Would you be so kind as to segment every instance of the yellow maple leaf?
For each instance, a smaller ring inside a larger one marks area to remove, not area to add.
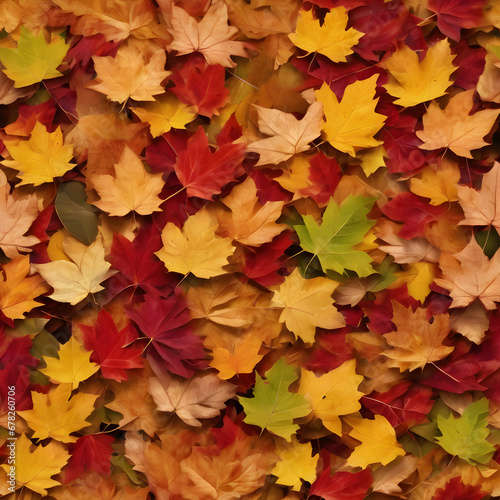
[[[349,433],[350,436],[360,441],[360,445],[356,447],[347,460],[347,464],[353,467],[360,467],[364,469],[370,464],[379,463],[386,465],[399,456],[404,456],[405,452],[401,445],[397,442],[395,430],[386,418],[381,415],[375,415],[373,420],[365,419],[354,417],[344,417],[345,422],[353,428]]]
[[[436,266],[434,263],[424,262],[416,262],[405,264],[406,268],[402,271],[395,273],[399,278],[398,284],[406,283],[409,295],[422,303],[423,303],[431,291],[430,286],[436,276]]]
[[[254,105],[258,112],[258,126],[261,133],[271,136],[254,142],[247,147],[247,151],[259,153],[260,157],[256,165],[277,164],[290,158],[294,155],[309,149],[309,143],[318,137],[321,132],[323,106],[321,102],[314,102],[309,107],[303,118],[299,120],[291,113],[287,113],[277,109],[270,109]]]
[[[456,154],[468,158],[472,158],[471,151],[489,144],[483,140],[495,125],[497,117],[500,112],[498,109],[486,109],[478,111],[471,115],[469,114],[473,106],[473,97],[475,90],[471,89],[457,94],[450,99],[446,107],[442,110],[436,101],[431,102],[422,119],[424,129],[415,133],[424,143],[419,146],[420,149],[429,150],[448,148]]]
[[[349,21],[347,11],[343,6],[331,8],[327,13],[321,26],[318,19],[313,19],[313,10],[305,11],[300,11],[295,32],[289,35],[289,39],[298,47],[304,50],[308,53],[317,52],[324,55],[334,62],[346,62],[346,56],[353,53],[352,46],[356,45],[364,33],[358,31],[353,28],[346,29]]]
[[[157,137],[167,132],[172,128],[179,129],[185,129],[187,124],[195,119],[197,115],[197,106],[190,106],[180,102],[176,95],[170,92],[164,92],[166,93],[156,98],[154,102],[149,102],[140,107],[131,107],[131,109],[139,118],[143,122],[149,123],[152,136]]]
[[[357,412],[361,407],[359,400],[364,394],[358,390],[358,386],[363,382],[363,376],[356,374],[356,360],[352,359],[345,362],[337,368],[319,377],[313,372],[302,368],[300,384],[298,393],[303,394],[309,402],[312,409],[311,417],[321,419],[325,427],[332,432],[340,436],[342,435],[342,423],[339,416]]]
[[[150,57],[143,53],[130,39],[120,45],[115,58],[108,56],[93,56],[94,65],[97,75],[96,79],[88,82],[86,86],[106,95],[108,99],[120,103],[124,103],[130,98],[139,101],[154,101],[154,95],[165,93],[165,88],[161,84],[164,79],[170,75],[170,71],[165,71],[166,55],[164,50],[159,50],[153,53]]]
[[[47,496],[47,490],[62,483],[50,478],[54,475],[59,473],[69,459],[70,455],[61,443],[54,441],[49,442],[46,446],[37,446],[32,450],[32,443],[24,433],[16,440],[16,465],[15,472],[16,490],[25,487],[43,496]],[[7,472],[10,472],[10,466],[6,463],[0,466]]]
[[[62,384],[52,388],[47,394],[32,391],[33,409],[16,412],[28,423],[30,428],[35,431],[32,438],[41,440],[51,438],[66,443],[74,443],[79,438],[70,434],[90,425],[85,419],[90,415],[98,395],[88,394],[80,392],[71,396],[71,384]]]
[[[180,56],[198,51],[202,54],[210,65],[219,64],[226,67],[233,67],[237,65],[231,60],[231,55],[246,57],[246,43],[232,40],[238,29],[234,26],[228,26],[227,6],[222,0],[215,0],[200,21],[189,15],[184,9],[171,4],[166,18],[170,25],[168,31],[173,36],[173,40],[168,47],[169,50],[176,50]]]
[[[385,116],[375,112],[375,108],[378,102],[378,98],[374,99],[378,75],[374,75],[364,80],[359,80],[346,87],[343,97],[340,102],[327,84],[323,83],[322,87],[315,92],[316,98],[323,103],[326,120],[323,126],[327,141],[336,149],[355,157],[357,150],[377,146],[383,143],[373,137],[381,128],[386,120]]]
[[[293,435],[290,443],[283,439],[280,439],[276,447],[275,453],[279,456],[279,460],[270,473],[277,477],[277,483],[283,485],[291,487],[293,491],[300,491],[302,484],[301,479],[310,483],[314,482],[317,475],[316,468],[319,458],[319,453],[312,457],[312,446],[311,442],[302,443],[298,442],[297,437]]]
[[[33,264],[33,269],[40,273],[46,282],[55,289],[49,297],[59,302],[69,302],[72,306],[81,301],[91,293],[96,293],[104,289],[100,283],[111,276],[116,271],[110,271],[111,264],[104,259],[105,253],[101,235],[91,245],[87,246],[71,236],[66,236],[63,242],[63,249],[67,256],[71,258],[72,262],[65,260],[59,260],[43,264]]]
[[[49,182],[52,182],[55,177],[59,177],[63,175],[76,166],[70,162],[73,156],[73,146],[68,144],[64,144],[61,128],[57,127],[55,131],[51,133],[47,132],[45,126],[37,121],[32,131],[28,141],[5,141],[5,146],[13,160],[5,160],[1,163],[8,167],[18,170],[21,181],[19,185],[32,184],[36,186]]]
[[[116,175],[98,175],[93,177],[94,187],[101,199],[92,204],[114,216],[123,216],[133,211],[141,215],[147,215],[160,210],[159,205],[164,201],[158,197],[164,186],[161,173],[153,174],[147,172],[141,160],[129,147],[125,145],[120,161],[114,165]]]
[[[99,367],[98,365],[90,361],[91,352],[87,351],[73,336],[66,343],[61,346],[58,352],[59,358],[47,357],[43,358],[47,366],[39,370],[51,379],[54,383],[63,384],[67,383],[72,384],[72,388],[76,389],[81,381],[84,381],[98,371]]]
[[[450,77],[457,67],[452,64],[455,57],[452,53],[447,39],[443,39],[428,49],[424,59],[420,62],[418,54],[405,45],[400,46],[383,64],[389,74],[389,82],[384,85],[389,94],[398,98],[394,103],[402,106],[409,107],[437,98],[445,94],[447,89],[452,83]]]
[[[279,321],[285,324],[287,328],[306,343],[314,342],[316,327],[328,329],[342,328],[345,324],[344,316],[337,310],[333,304],[332,294],[339,284],[327,278],[320,277],[309,279],[302,278],[297,267],[285,280],[275,292],[271,302],[273,306],[283,309],[280,316]]]
[[[235,249],[229,238],[221,238],[214,235],[218,228],[217,219],[204,207],[195,214],[189,217],[184,224],[182,231],[173,223],[167,223],[162,232],[162,240],[164,247],[154,254],[162,260],[169,271],[184,274],[192,273],[199,278],[209,278],[225,273],[223,266],[228,263],[228,257],[232,255]]]

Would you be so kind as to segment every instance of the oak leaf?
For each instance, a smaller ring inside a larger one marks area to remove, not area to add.
[[[260,156],[256,166],[268,164],[277,164],[290,158],[294,155],[309,149],[309,143],[321,134],[323,106],[322,102],[314,102],[309,107],[303,118],[299,121],[292,113],[286,113],[277,109],[268,109],[260,106],[254,105],[258,112],[258,125],[260,132],[271,137],[255,141],[247,147],[247,152],[258,152]]]
[[[191,273],[200,278],[209,278],[225,273],[223,268],[228,262],[228,258],[233,254],[235,247],[233,247],[229,238],[220,238],[215,235],[218,228],[217,219],[204,207],[195,214],[189,217],[184,224],[182,231],[173,223],[167,223],[162,232],[163,248],[155,253],[164,263],[168,270],[186,275]]]
[[[422,119],[424,129],[415,133],[424,143],[419,146],[420,149],[431,150],[443,148],[448,148],[456,154],[463,157],[472,158],[471,151],[481,148],[489,144],[484,138],[496,124],[497,117],[500,112],[498,109],[483,109],[470,115],[473,105],[473,97],[475,90],[471,89],[460,93],[452,97],[445,108],[441,109],[436,101],[431,102]]]
[[[299,12],[295,33],[288,35],[290,40],[298,47],[304,50],[308,53],[316,52],[324,55],[332,61],[336,63],[348,61],[345,57],[353,53],[352,46],[356,45],[360,39],[364,34],[351,27],[346,30],[349,20],[346,8],[342,6],[332,8],[326,14],[321,25],[318,19],[313,19],[313,10]]]
[[[176,50],[179,55],[189,54],[196,51],[200,52],[210,65],[219,64],[225,67],[233,67],[237,65],[231,60],[231,55],[247,57],[246,49],[247,43],[231,40],[238,31],[236,27],[228,25],[227,5],[222,0],[216,0],[210,7],[201,21],[198,21],[183,9],[175,5],[170,5],[168,16],[170,26],[168,30],[173,37],[173,41],[168,45],[169,50]]]
[[[55,177],[59,177],[64,175],[68,171],[76,166],[70,162],[73,156],[73,146],[69,144],[64,144],[61,128],[58,126],[54,132],[48,132],[43,124],[37,121],[32,131],[28,141],[6,141],[5,145],[12,159],[3,161],[2,164],[8,167],[13,168],[19,171],[18,175],[21,179],[20,185],[33,184],[36,186],[53,181]]]
[[[20,256],[14,258],[9,262],[2,266],[2,272],[0,275],[0,310],[2,314],[11,319],[24,319],[24,314],[43,304],[33,299],[45,293],[50,289],[42,279],[40,275],[28,276],[30,269],[29,256]]]
[[[33,409],[17,412],[35,432],[32,437],[41,440],[49,438],[66,443],[73,443],[77,441],[77,437],[69,435],[90,425],[86,420],[92,411],[98,395],[87,394],[79,392],[71,396],[71,384],[62,384],[52,388],[47,394],[32,391]]]
[[[379,98],[374,98],[375,94],[378,75],[374,75],[369,78],[357,81],[346,87],[343,97],[340,101],[325,82],[320,89],[315,91],[316,98],[323,104],[326,121],[322,127],[327,141],[337,150],[355,156],[358,150],[377,146],[383,143],[373,137],[382,127],[386,119],[384,115],[380,114],[375,111]]]
[[[125,146],[120,160],[115,166],[115,175],[97,175],[93,177],[94,187],[101,199],[92,204],[114,216],[124,216],[132,211],[142,215],[149,215],[160,210],[159,206],[163,201],[158,196],[162,191],[164,184],[161,173],[151,174],[146,171],[141,160],[129,147]]]
[[[316,327],[328,329],[342,328],[345,324],[345,319],[333,304],[332,294],[339,284],[327,278],[320,277],[309,279],[302,278],[297,267],[290,275],[286,277],[284,282],[275,292],[271,303],[275,307],[283,309],[279,318],[280,323],[285,323],[287,328],[306,343],[314,343]]]
[[[450,331],[449,314],[440,314],[434,315],[432,324],[427,320],[425,309],[420,307],[413,311],[412,307],[407,308],[398,302],[392,301],[394,314],[392,320],[397,330],[383,335],[392,349],[384,351],[383,355],[389,359],[388,366],[399,368],[401,372],[407,370],[412,371],[418,368],[424,368],[426,364],[443,359],[454,350],[454,346],[442,345]]]
[[[407,45],[403,45],[390,56],[383,64],[389,73],[389,82],[384,85],[389,94],[397,98],[394,103],[406,107],[410,107],[439,97],[445,94],[447,89],[452,83],[450,79],[452,74],[458,68],[452,64],[455,57],[451,52],[449,42],[445,38],[429,48],[424,58],[421,62],[417,53],[410,49]]]
[[[202,424],[199,419],[206,419],[217,417],[221,410],[225,408],[225,402],[233,397],[236,392],[236,387],[232,384],[222,380],[213,373],[206,373],[189,379],[185,379],[164,373],[161,378],[151,377],[149,381],[149,390],[156,404],[158,410],[174,413],[187,424],[199,428]]]
[[[149,56],[141,51],[135,43],[125,42],[119,47],[116,57],[95,55],[92,57],[97,75],[96,79],[86,83],[87,87],[102,93],[106,95],[108,99],[120,103],[126,102],[129,98],[139,101],[155,101],[153,96],[165,93],[165,88],[161,84],[171,73],[164,70],[166,59],[165,50],[158,50]]]

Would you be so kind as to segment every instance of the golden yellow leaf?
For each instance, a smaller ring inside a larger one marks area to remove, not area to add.
[[[398,98],[394,103],[406,107],[410,107],[436,98],[445,94],[447,89],[452,83],[450,77],[457,67],[452,64],[455,57],[451,52],[449,41],[445,38],[429,48],[422,62],[419,61],[419,56],[406,45],[402,45],[382,64],[389,71],[389,82],[384,85],[389,94]]]
[[[317,463],[319,459],[319,453],[312,457],[312,446],[310,442],[302,443],[299,442],[294,434],[290,443],[281,438],[278,442],[275,451],[279,458],[279,460],[270,473],[277,477],[277,483],[283,485],[291,487],[293,491],[300,491],[302,484],[301,479],[310,483],[314,482],[317,476],[316,469]]]
[[[49,442],[46,446],[37,446],[32,450],[32,443],[24,433],[16,440],[16,464],[15,471],[16,489],[25,487],[43,496],[47,496],[47,490],[62,483],[50,478],[54,475],[58,474],[70,458],[70,455],[61,443],[54,441]],[[0,466],[7,472],[10,472],[10,466],[6,463]]]
[[[340,102],[327,84],[323,83],[322,87],[315,92],[316,98],[323,103],[326,121],[323,127],[327,141],[337,150],[355,156],[358,150],[377,146],[382,143],[373,136],[381,129],[386,119],[384,115],[374,112],[379,98],[374,99],[378,75],[374,75],[364,80],[359,80],[346,87],[343,97]]]
[[[363,376],[356,374],[356,359],[345,361],[341,366],[321,376],[317,377],[314,372],[302,369],[298,393],[303,394],[309,402],[312,409],[311,417],[321,419],[325,427],[338,436],[342,436],[342,423],[339,416],[354,413],[362,407],[358,400],[364,395],[358,390],[358,386],[363,382]]]
[[[164,92],[166,93],[156,98],[154,102],[149,102],[139,107],[132,106],[131,109],[139,118],[143,122],[149,123],[152,136],[157,137],[167,132],[172,128],[179,129],[185,129],[187,124],[195,119],[197,115],[197,110],[196,106],[190,106],[180,102],[176,95],[170,92]]]
[[[231,243],[231,239],[218,237],[214,234],[218,228],[217,219],[204,207],[187,219],[182,230],[172,223],[167,223],[162,232],[163,248],[155,253],[164,263],[168,270],[186,275],[191,273],[200,278],[209,278],[225,273],[223,266],[228,263],[228,259],[233,253],[235,249]]]
[[[362,169],[364,173],[367,177],[371,175],[376,172],[380,168],[386,166],[384,158],[386,152],[383,146],[379,144],[379,146],[364,150],[360,152],[358,156],[361,162],[360,164]]]
[[[364,469],[370,464],[379,463],[386,465],[399,456],[404,456],[405,452],[401,445],[397,442],[395,430],[391,425],[386,418],[381,415],[375,415],[373,420],[365,419],[354,417],[344,417],[345,422],[353,428],[349,433],[350,436],[360,441],[360,445],[356,447],[347,460],[347,464],[353,467],[360,467]]]
[[[70,162],[73,156],[73,145],[64,144],[61,128],[57,127],[55,131],[51,133],[47,131],[44,125],[37,121],[35,125],[28,141],[5,141],[5,146],[13,160],[5,160],[1,163],[10,168],[17,169],[22,182],[18,185],[33,184],[36,186],[53,181],[55,177],[60,177],[76,166]]]
[[[311,187],[315,184],[310,179],[310,166],[309,161],[306,156],[299,155],[293,157],[290,161],[285,164],[286,168],[283,168],[283,172],[281,176],[272,179],[277,182],[285,189],[290,192],[294,193],[294,200],[306,196],[301,194],[300,191]]]
[[[77,388],[80,382],[87,379],[99,370],[98,365],[90,361],[91,352],[87,351],[73,336],[66,343],[61,346],[58,352],[59,358],[47,357],[43,358],[47,366],[39,370],[51,379],[55,383],[64,384],[68,383],[72,385],[73,390]]]
[[[318,137],[321,133],[323,106],[321,102],[314,102],[309,107],[303,118],[299,121],[292,113],[288,113],[275,109],[268,109],[260,106],[254,105],[258,112],[258,124],[260,132],[270,137],[253,142],[247,147],[247,151],[259,153],[260,157],[256,165],[277,164],[290,158],[294,155],[309,149],[309,143]]]
[[[346,62],[346,56],[353,53],[352,46],[356,45],[364,33],[358,31],[353,28],[346,29],[349,20],[347,10],[342,6],[332,8],[326,13],[322,26],[318,19],[313,18],[313,10],[299,12],[295,33],[289,35],[290,40],[298,47],[304,50],[308,53],[317,52],[324,55],[334,62]]]
[[[329,329],[342,328],[345,324],[344,316],[333,305],[332,294],[339,284],[335,281],[321,277],[306,279],[302,278],[297,267],[290,275],[286,277],[284,283],[273,293],[272,306],[283,309],[280,316],[279,321],[285,324],[287,328],[306,343],[314,342],[316,327]]]
[[[71,384],[62,384],[52,388],[47,394],[32,391],[33,409],[16,412],[28,423],[30,428],[34,430],[33,439],[42,439],[51,438],[66,443],[74,443],[79,438],[70,434],[90,425],[85,419],[91,414],[98,395],[87,394],[79,392],[71,396]]]
[[[0,275],[0,311],[7,317],[11,319],[23,319],[25,313],[42,304],[32,299],[49,291],[50,289],[42,279],[40,275],[28,276],[30,269],[29,256],[20,256],[14,258],[9,262],[2,266],[3,271]]]
[[[159,206],[164,201],[158,197],[164,186],[161,173],[153,174],[147,172],[141,160],[129,147],[125,146],[120,160],[115,166],[115,175],[98,175],[93,177],[94,187],[101,199],[93,204],[113,216],[123,216],[133,211],[141,215],[147,215],[160,210]]]
[[[416,262],[407,264],[405,269],[395,274],[400,279],[397,283],[406,283],[409,295],[422,303],[423,303],[431,291],[430,286],[436,276],[436,266],[434,263],[422,262]]]

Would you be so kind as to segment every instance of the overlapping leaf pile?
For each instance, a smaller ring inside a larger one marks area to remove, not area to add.
[[[0,355],[1,492],[6,498],[228,500],[408,498],[412,499],[491,498],[500,496],[500,313],[500,171],[497,123],[500,107],[500,3],[483,0],[220,0],[6,1],[1,3],[0,86],[2,157],[0,175],[1,320]],[[16,440],[16,493],[9,491],[9,447]],[[8,391],[15,392],[16,420],[10,419]]]

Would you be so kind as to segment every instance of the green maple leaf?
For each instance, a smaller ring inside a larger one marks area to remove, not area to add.
[[[46,79],[56,78],[63,74],[56,70],[63,60],[67,52],[69,47],[63,38],[57,37],[48,44],[46,42],[42,31],[36,36],[23,26],[21,26],[20,35],[17,48],[0,48],[0,60],[5,67],[3,71],[8,77],[15,82],[14,87],[18,88],[28,86]]]
[[[438,414],[437,423],[442,436],[436,438],[441,447],[449,453],[465,460],[472,465],[488,463],[495,451],[494,446],[486,440],[490,432],[487,426],[487,418],[489,414],[488,408],[489,402],[485,397],[480,400],[471,404],[467,407],[459,418],[454,418],[453,415],[446,417]]]
[[[376,199],[372,197],[355,196],[351,195],[339,206],[332,197],[323,215],[321,226],[309,215],[302,216],[305,225],[293,226],[299,237],[301,246],[304,250],[317,256],[324,272],[331,270],[341,274],[346,270],[355,271],[361,278],[376,272],[370,264],[372,260],[369,255],[362,251],[354,250],[353,246],[361,242],[368,231],[376,222],[365,217],[370,211]]]
[[[293,419],[303,417],[310,413],[311,409],[304,395],[289,392],[288,388],[292,382],[296,380],[297,376],[293,367],[285,364],[284,359],[280,358],[265,374],[266,382],[257,373],[253,399],[240,397],[239,400],[243,407],[246,415],[244,421],[249,424],[255,425],[268,430],[290,441],[299,426],[293,423]]]

